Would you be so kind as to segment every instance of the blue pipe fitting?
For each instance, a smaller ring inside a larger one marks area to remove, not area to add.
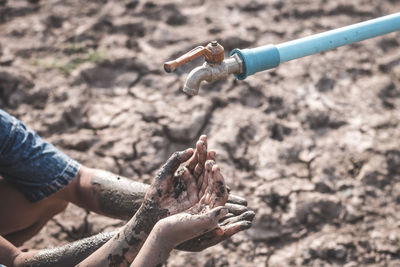
[[[329,50],[342,46],[400,30],[400,12],[393,14],[355,24],[332,30],[291,41],[276,45],[268,45],[250,49],[242,49],[244,50],[235,49],[231,51],[230,55],[238,54],[243,62],[243,73],[234,75],[241,81],[248,76],[258,72],[276,67],[281,63]]]
[[[263,46],[251,49],[245,49],[241,50],[239,49],[235,49],[231,51],[230,56],[236,54],[240,57],[243,62],[243,73],[236,75],[235,73],[235,77],[240,80],[244,80],[248,76],[260,71],[261,71],[277,67],[280,63],[280,55],[278,50],[275,45],[270,44],[270,45]]]

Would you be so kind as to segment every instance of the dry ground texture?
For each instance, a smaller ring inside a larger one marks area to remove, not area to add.
[[[162,63],[216,38],[224,47],[227,53],[234,48],[245,48],[286,41],[384,15],[400,11],[400,2],[396,0],[342,0],[338,1],[318,0],[238,0],[222,1],[202,0],[148,1],[8,0],[1,0],[0,8],[0,107],[18,117],[70,156],[89,166],[104,169],[144,182],[150,182],[157,170],[172,152],[192,145],[202,132],[209,136],[210,146],[217,149],[217,159],[233,192],[247,198],[249,206],[257,212],[253,228],[201,253],[174,252],[165,266],[400,266],[400,33],[395,33],[283,64],[275,70],[259,73],[243,81],[236,81],[233,76],[224,81],[203,86],[198,97],[187,97],[181,90],[187,73],[203,60],[195,60],[171,74],[163,72]],[[66,212],[56,217],[34,238],[25,244],[33,248],[43,248],[64,244],[83,237],[120,226],[122,222],[98,216],[70,205]]]

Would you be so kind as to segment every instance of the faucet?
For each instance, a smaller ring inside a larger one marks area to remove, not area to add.
[[[275,45],[271,44],[249,49],[235,49],[231,51],[229,59],[224,59],[224,48],[215,41],[210,43],[205,47],[199,46],[175,60],[164,63],[164,69],[168,72],[174,71],[179,66],[203,54],[206,61],[201,67],[194,68],[189,74],[184,85],[183,91],[190,95],[194,95],[198,94],[200,85],[203,80],[211,82],[225,78],[232,73],[237,79],[242,80],[249,76],[262,71],[278,67],[281,63],[311,55],[336,48],[342,46],[397,31],[400,31],[400,12],[377,18],[332,30]]]
[[[164,68],[166,72],[171,72],[181,65],[200,56],[204,56],[206,62],[201,66],[197,67],[190,72],[186,79],[183,89],[184,92],[189,95],[197,95],[202,81],[212,82],[226,78],[231,74],[240,75],[243,71],[243,60],[236,54],[235,54],[224,60],[224,49],[217,41],[213,41],[206,46],[207,47],[198,46],[175,60],[169,61],[164,64]]]

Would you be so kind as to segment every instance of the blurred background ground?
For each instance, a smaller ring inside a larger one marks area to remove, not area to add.
[[[395,0],[372,0],[336,1],[318,0],[268,1],[246,0],[216,1],[206,0],[144,1],[105,1],[51,0],[47,1],[3,0],[0,4],[0,107],[19,118],[45,138],[72,157],[91,167],[102,168],[139,181],[150,182],[157,170],[172,152],[194,145],[195,141],[202,132],[208,135],[210,146],[218,151],[217,159],[233,192],[246,198],[257,214],[253,228],[201,253],[174,252],[165,266],[400,266],[400,111],[400,33],[395,33],[283,64],[275,70],[259,73],[243,81],[235,81],[233,76],[224,81],[202,86],[199,97],[188,97],[181,91],[187,72],[203,61],[197,59],[169,75],[161,69],[164,62],[215,39],[224,46],[227,54],[232,48],[248,48],[271,43],[275,44],[380,16],[400,11],[400,2]],[[40,233],[25,245],[34,248],[52,247],[120,226],[122,222],[98,216],[71,205],[67,211],[53,219]]]

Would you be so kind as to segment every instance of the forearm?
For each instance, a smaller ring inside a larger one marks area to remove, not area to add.
[[[141,205],[149,185],[133,181],[127,178],[123,177],[101,170],[96,169],[84,168],[79,181],[78,200],[77,205],[100,214],[120,219],[129,220],[134,215]]]
[[[173,248],[172,244],[168,244],[164,239],[163,241],[161,231],[156,225],[151,232],[149,236],[146,240],[132,264],[131,267],[144,267],[142,266],[151,267],[160,266],[168,259],[169,255]]]
[[[144,207],[144,204],[129,222],[103,246],[78,265],[87,267],[92,266],[130,266],[147,238],[153,227],[160,218],[166,216],[166,210],[161,210],[151,205]]]
[[[18,267],[48,267],[52,266],[67,267],[74,266],[85,259],[91,254],[102,246],[109,240],[119,232],[115,231],[113,232],[103,233],[74,242],[64,246],[60,247],[32,252],[21,253],[15,258],[13,266]]]

